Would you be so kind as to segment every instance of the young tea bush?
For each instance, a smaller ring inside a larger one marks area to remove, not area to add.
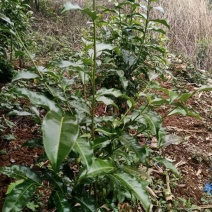
[[[6,80],[13,78],[12,77],[12,67],[11,63],[15,54],[15,57],[20,58],[20,63],[24,53],[19,41],[17,39],[15,35],[16,31],[17,32],[20,38],[24,41],[25,34],[29,27],[29,21],[31,17],[32,13],[29,9],[29,5],[26,2],[28,1],[16,0],[11,1],[3,0],[1,1],[0,2],[0,44],[1,42],[0,51],[0,61],[1,65],[0,72],[1,80],[2,78]],[[12,30],[11,28],[12,25]]]

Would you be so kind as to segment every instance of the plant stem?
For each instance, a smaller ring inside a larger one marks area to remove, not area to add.
[[[96,86],[95,80],[96,74],[96,59],[97,55],[96,42],[96,20],[93,20],[93,34],[94,44],[93,51],[94,49],[93,59],[92,76],[91,82],[92,84],[92,112],[91,117],[92,115],[92,121],[91,132],[92,140],[96,139],[95,138],[95,128],[94,124],[95,112],[96,101],[95,103]],[[93,11],[96,11],[96,0],[93,0]]]
[[[145,26],[144,30],[143,39],[141,45],[140,52],[139,52],[137,61],[139,61],[141,56],[141,54],[143,50],[142,46],[144,45],[147,34],[149,21],[151,8],[151,1],[148,1],[147,9],[146,18]]]

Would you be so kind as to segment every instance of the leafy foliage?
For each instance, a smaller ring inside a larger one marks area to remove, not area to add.
[[[29,4],[28,6],[27,1],[17,0],[10,1],[4,0],[0,1],[0,44],[1,42],[0,51],[0,77],[5,79],[6,80],[10,80],[12,77],[12,68],[11,63],[14,55],[19,58],[23,57],[24,53],[19,41],[17,38],[17,34],[18,32],[18,36],[22,39],[24,38],[25,34],[29,27],[29,21],[31,17],[32,13],[29,9]]]
[[[69,61],[61,61],[51,64],[46,67],[35,67],[34,69],[17,73],[13,79],[13,83],[19,83],[20,87],[12,91],[19,96],[28,98],[31,110],[41,121],[45,153],[51,165],[39,169],[40,177],[38,178],[34,171],[27,167],[16,166],[1,168],[0,172],[14,178],[22,179],[23,182],[15,184],[5,201],[4,210],[20,210],[25,207],[35,191],[42,181],[47,181],[51,186],[50,206],[55,208],[59,211],[99,211],[104,204],[110,209],[118,208],[118,203],[127,202],[132,203],[139,201],[145,211],[150,211],[151,203],[146,188],[150,181],[148,174],[138,170],[139,165],[146,169],[157,161],[177,175],[179,174],[176,168],[167,160],[156,155],[146,144],[140,144],[138,135],[142,135],[150,139],[154,137],[157,141],[157,148],[162,147],[166,132],[162,126],[162,118],[153,110],[158,106],[167,105],[171,108],[166,115],[178,114],[189,115],[196,115],[186,108],[185,103],[194,94],[190,93],[181,94],[161,87],[156,79],[165,74],[163,68],[166,63],[166,50],[163,43],[164,27],[169,27],[165,20],[151,19],[151,10],[162,10],[162,8],[151,6],[155,0],[149,0],[145,6],[130,1],[116,2],[113,8],[100,8],[98,13],[94,4],[94,10],[79,7],[70,3],[65,4],[64,11],[73,10],[79,10],[87,15],[92,22],[83,39],[83,51],[72,56]],[[102,104],[107,108],[103,114],[97,115],[98,104]],[[39,113],[40,108],[44,108],[46,113],[43,118]],[[202,87],[200,91],[209,90],[211,87]],[[29,84],[38,87],[36,93]],[[16,201],[11,205],[15,197],[21,201]]]

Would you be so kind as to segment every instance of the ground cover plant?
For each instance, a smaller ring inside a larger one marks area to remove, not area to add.
[[[152,193],[153,182],[148,172],[149,168],[156,164],[171,170],[178,177],[179,173],[172,163],[158,154],[149,147],[148,142],[154,138],[157,150],[163,147],[168,135],[162,125],[162,119],[156,109],[159,105],[169,106],[164,117],[176,114],[199,116],[184,105],[188,99],[198,92],[211,89],[211,87],[203,87],[195,91],[182,93],[163,88],[158,81],[167,79],[165,70],[167,53],[163,40],[165,33],[161,26],[170,27],[164,19],[151,19],[151,11],[156,10],[162,11],[162,7],[152,6],[153,1],[148,1],[146,5],[125,1],[120,3],[116,2],[112,8],[96,8],[94,0],[93,9],[79,7],[70,3],[65,4],[63,11],[78,10],[87,15],[90,21],[90,26],[84,34],[82,51],[78,52],[70,57],[69,60],[61,60],[50,64],[46,67],[38,66],[34,63],[35,67],[30,70],[19,71],[13,78],[14,87],[9,91],[20,97],[28,98],[28,104],[21,108],[15,113],[31,115],[41,126],[42,136],[41,142],[29,140],[25,145],[39,145],[44,146],[45,153],[34,168],[17,165],[1,168],[0,172],[18,180],[9,187],[2,211],[21,211],[33,199],[37,189],[42,189],[48,181],[49,197],[49,208],[55,208],[59,211],[73,211],[77,210],[88,211],[100,211],[109,210],[118,211],[120,204],[128,204],[130,209],[150,211],[153,207],[148,192]],[[15,33],[16,38],[29,57],[33,60],[30,53],[18,33]],[[99,114],[97,110],[99,105],[104,105],[104,112]],[[145,142],[140,145],[138,136],[143,136]],[[13,28],[10,20],[6,19],[9,27]],[[51,161],[44,165],[42,161]],[[166,195],[169,196],[169,189]]]

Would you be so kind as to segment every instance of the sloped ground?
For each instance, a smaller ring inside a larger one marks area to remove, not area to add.
[[[196,205],[200,207],[198,211],[210,211],[212,208],[212,202],[211,195],[207,195],[203,192],[203,188],[206,183],[212,182],[212,102],[212,92],[202,92],[204,93],[194,95],[189,102],[189,106],[191,107],[201,115],[201,120],[192,117],[176,116],[175,115],[165,118],[164,122],[164,126],[170,134],[178,135],[183,137],[183,141],[179,144],[171,144],[162,150],[162,155],[171,160],[179,168],[182,177],[176,181],[176,179],[170,178],[170,187],[173,197],[170,202],[175,211],[186,211],[185,207],[188,209]],[[17,117],[10,120],[16,124],[11,130],[16,138],[9,141],[2,138],[11,132],[5,130],[1,136],[0,143],[0,166],[8,166],[14,164],[20,164],[32,167],[38,156],[42,154],[43,150],[39,148],[22,147],[23,143],[30,139],[36,139],[40,138],[40,134],[39,129],[31,119],[22,117]],[[1,175],[0,180],[0,209],[2,208],[5,197],[5,195],[8,185],[12,181],[8,177]],[[163,189],[167,186],[166,181],[162,175],[158,177],[164,182]],[[41,202],[45,203],[46,199],[41,194]],[[188,84],[188,86],[191,91],[195,88]],[[165,111],[161,109],[158,110],[162,115]],[[5,114],[1,111],[1,117]],[[162,192],[163,191],[157,191],[155,194]],[[180,203],[178,197],[182,198]],[[166,87],[171,85],[163,85]],[[169,209],[165,209],[162,211],[166,211]]]
[[[189,105],[196,111],[201,115],[201,120],[196,120],[198,119],[192,117],[174,116],[169,117],[164,120],[164,125],[169,133],[174,133],[174,134],[182,136],[184,139],[182,143],[177,145],[171,145],[167,147],[163,150],[163,155],[173,160],[178,167],[182,175],[180,180],[178,186],[172,189],[173,195],[176,197],[181,197],[191,201],[191,203],[201,206],[202,205],[211,209],[212,209],[212,202],[210,201],[208,206],[204,205],[201,199],[204,196],[203,189],[206,183],[212,182],[212,92],[206,92],[201,94],[197,94],[190,100]]]

